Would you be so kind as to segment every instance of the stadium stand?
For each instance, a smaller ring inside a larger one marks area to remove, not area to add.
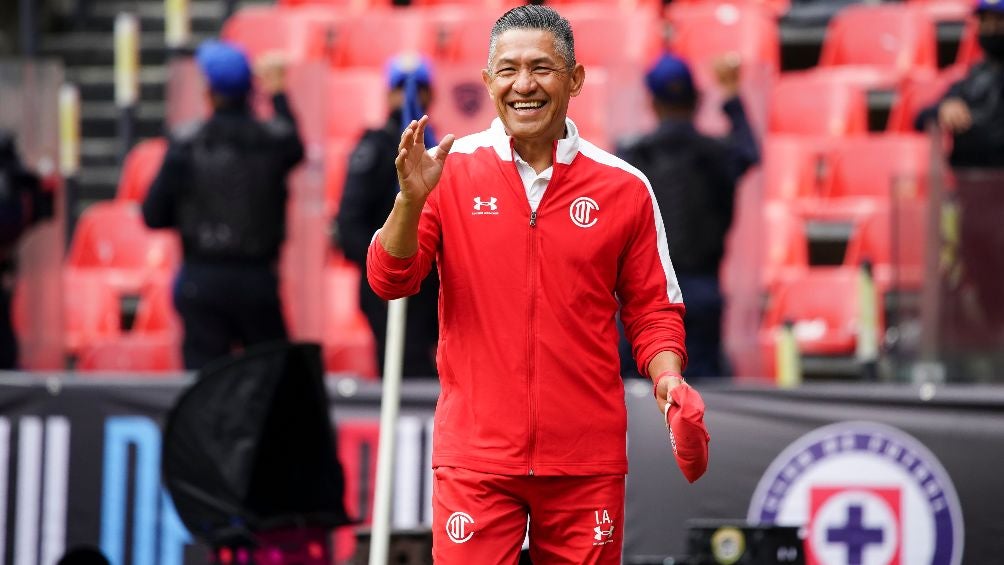
[[[175,235],[148,230],[144,225],[138,203],[130,201],[117,200],[97,203],[90,206],[80,218],[66,260],[67,269],[88,271],[94,273],[120,292],[137,293],[149,278],[172,272],[180,262],[180,243]]]
[[[221,31],[221,38],[241,45],[252,59],[273,51],[282,52],[292,64],[314,60],[326,60],[334,55],[339,38],[339,31],[348,15],[324,6],[307,6],[285,9],[281,7],[255,5],[242,8],[227,20]]]
[[[848,244],[845,265],[851,267],[867,261],[873,265],[875,282],[879,289],[885,292],[896,291],[920,291],[923,283],[925,253],[927,237],[926,233],[928,202],[920,199],[906,199],[877,210],[859,222]]]
[[[416,10],[402,10],[389,8],[368,10],[363,14],[353,14],[336,31],[331,63],[337,67],[360,67],[383,70],[387,60],[400,53],[407,52],[431,53],[435,46],[435,35],[428,32],[424,12]]]
[[[888,132],[915,132],[915,121],[921,110],[939,100],[953,83],[963,78],[967,71],[967,66],[962,64],[955,64],[948,68],[940,71],[918,71],[913,73],[903,81],[899,89],[897,97],[890,110],[887,126]]]
[[[348,161],[354,144],[348,140],[332,140],[325,145],[324,152],[324,201],[325,217],[334,218],[338,210],[346,177]]]
[[[764,224],[770,227],[766,232],[766,251],[762,267],[762,286],[769,293],[783,283],[803,276],[809,267],[807,234],[804,220],[781,202],[764,205]]]
[[[116,199],[138,202],[142,202],[160,167],[167,149],[167,139],[162,137],[157,137],[144,140],[136,144],[129,152],[123,164],[119,182],[116,192]]]
[[[174,374],[183,369],[178,339],[159,335],[132,334],[121,336],[115,339],[94,343],[82,348],[76,368],[84,374],[90,372],[121,372],[129,375],[157,373]]]
[[[765,64],[776,73],[780,68],[780,54],[778,25],[769,8],[764,5],[753,3],[705,2],[674,2],[667,7],[665,14],[670,50],[689,61],[696,67],[707,66],[713,58],[728,53],[737,53],[748,66],[753,62]]]
[[[368,378],[375,378],[377,374],[374,340],[367,322],[358,305],[358,287],[360,279],[358,270],[345,260],[335,260],[326,267],[324,275],[324,302],[325,324],[323,354],[326,369],[332,372],[349,373]]]
[[[860,65],[875,66],[900,76],[917,69],[937,69],[937,44],[934,20],[922,11],[906,4],[861,5],[849,6],[840,12],[829,24],[820,59],[820,66]]]
[[[118,293],[100,273],[79,269],[67,269],[63,275],[64,288],[73,290],[63,294],[64,343],[68,355],[76,354],[88,346],[119,336],[121,332],[121,306]],[[16,318],[22,321],[15,326],[25,327],[27,323],[26,318],[31,314],[15,306]]]
[[[386,119],[386,87],[382,70],[372,69],[351,69],[330,73],[327,88],[328,97],[327,136],[329,140],[355,141],[367,127],[380,127]]]
[[[798,73],[787,73],[780,78],[773,89],[770,101],[768,132],[839,136],[861,134],[868,130],[868,112],[866,92],[860,86],[845,83],[836,77],[816,76],[810,72]]]
[[[859,312],[858,279],[859,275],[856,267],[822,267],[808,270],[803,276],[780,283],[771,297],[759,332],[764,362],[770,367],[767,374],[773,374],[774,346],[777,332],[786,321],[793,321],[795,337],[801,352],[804,356],[838,359],[852,358],[856,347]],[[881,336],[882,319],[880,306],[879,326]]]

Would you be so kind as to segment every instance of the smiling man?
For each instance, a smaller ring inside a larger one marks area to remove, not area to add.
[[[640,172],[578,136],[576,125],[566,115],[570,98],[581,91],[586,71],[575,59],[573,36],[568,21],[544,6],[522,6],[505,13],[493,26],[483,81],[499,115],[488,130],[457,140],[448,134],[436,148],[424,150],[425,117],[405,127],[396,164],[401,189],[389,217],[370,245],[366,271],[372,288],[386,300],[414,294],[435,261],[440,273],[440,336],[437,359],[442,389],[435,417],[433,507],[434,561],[439,564],[515,564],[528,522],[533,563],[619,564],[623,537],[627,417],[619,368],[615,315],[619,308],[641,372],[653,378],[658,409],[664,410],[670,389],[685,385],[679,375],[685,362],[682,298],[669,256],[665,228],[649,183]]]

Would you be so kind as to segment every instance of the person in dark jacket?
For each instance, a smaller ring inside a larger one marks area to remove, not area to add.
[[[284,238],[287,194],[286,176],[305,154],[296,123],[284,93],[284,67],[280,58],[268,57],[259,62],[258,85],[271,97],[276,115],[264,123],[253,118],[249,103],[253,75],[247,58],[238,48],[223,42],[209,41],[201,45],[195,57],[207,81],[213,112],[207,122],[173,135],[162,166],[143,204],[144,221],[152,228],[173,228],[181,232],[184,260],[174,286],[174,302],[184,326],[183,358],[187,369],[197,369],[216,358],[229,353],[234,345],[245,346],[287,338],[278,291],[277,259]]]
[[[373,292],[367,280],[365,263],[368,248],[374,234],[382,225],[393,207],[398,192],[397,175],[394,161],[397,156],[406,105],[418,105],[411,109],[413,115],[419,118],[432,101],[431,72],[429,63],[413,55],[402,55],[391,60],[388,65],[388,106],[391,110],[384,128],[366,130],[352,152],[336,223],[336,245],[340,246],[346,258],[361,268],[359,305],[368,321],[377,345],[377,359],[382,371],[387,331],[387,303]],[[424,280],[420,292],[408,299],[403,367],[403,376],[436,377],[435,350],[438,340],[438,303],[439,281],[434,271]],[[427,139],[431,141],[433,136],[427,134]]]
[[[53,215],[53,193],[42,189],[42,183],[38,175],[24,164],[18,152],[14,133],[6,130],[0,130],[0,370],[18,369],[18,345],[11,318],[12,312],[11,307],[17,269],[16,262],[17,248],[22,236],[30,226]]]
[[[915,122],[916,129],[923,130],[929,122],[936,120],[939,126],[953,136],[952,152],[948,160],[953,167],[1004,167],[1004,3],[1000,0],[980,0],[976,8],[976,14],[979,21],[978,41],[985,55],[984,59],[973,66],[962,80],[952,85],[939,102],[921,112]]]
[[[684,375],[689,378],[728,376],[727,366],[722,360],[721,328],[723,304],[718,275],[725,248],[725,239],[732,222],[736,186],[742,175],[759,160],[759,151],[739,96],[740,65],[735,57],[727,56],[714,61],[715,76],[726,100],[722,108],[732,126],[727,139],[717,139],[703,135],[695,129],[693,118],[699,99],[689,67],[680,58],[667,54],[661,57],[646,75],[646,83],[659,124],[654,131],[625,145],[620,151],[621,157],[638,168],[650,179],[665,225],[674,227],[669,241],[669,251],[687,307],[685,318],[686,343],[689,359]]]

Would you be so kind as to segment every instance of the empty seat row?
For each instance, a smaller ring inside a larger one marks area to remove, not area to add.
[[[811,209],[821,205],[830,210],[839,209],[842,201],[852,210],[854,199],[876,199],[884,201],[922,198],[926,196],[931,159],[931,142],[924,134],[909,133],[872,135],[841,138],[776,134],[768,135],[763,144],[763,162],[766,201],[783,201],[793,206]]]
[[[254,6],[243,9],[227,20],[222,31],[222,36],[243,46],[253,58],[270,51],[281,51],[294,61],[322,60],[336,67],[365,67],[381,69],[390,57],[399,53],[413,51],[443,61],[484,64],[487,60],[490,31],[499,15],[499,11],[463,6],[445,6],[426,9],[375,9],[360,13],[310,5],[295,8],[266,6]],[[614,65],[629,61],[643,61],[653,56],[661,48],[661,25],[654,11],[627,11],[570,5],[561,12],[571,20],[576,34],[576,54],[581,62],[591,65]]]
[[[884,292],[915,292],[920,290],[924,279],[925,255],[927,246],[928,206],[925,200],[898,202],[895,206],[878,207],[839,226],[840,234],[834,239],[834,230],[813,230],[821,226],[813,219],[776,203],[764,207],[763,225],[770,227],[764,231],[765,251],[761,271],[762,288],[771,293],[789,281],[801,278],[810,270],[820,266],[856,268],[866,262],[872,265],[875,284]],[[822,232],[823,240],[812,240]],[[820,249],[814,252],[810,248]]]

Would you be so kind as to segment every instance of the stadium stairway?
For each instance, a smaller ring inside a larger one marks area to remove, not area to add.
[[[91,203],[113,197],[119,177],[123,152],[117,137],[120,112],[114,101],[114,24],[117,14],[128,11],[139,17],[140,45],[139,101],[135,111],[133,144],[145,138],[163,135],[167,73],[167,62],[170,56],[164,40],[164,0],[92,0],[84,13],[54,14],[42,35],[40,45],[41,55],[60,58],[65,66],[66,81],[78,85],[81,99],[81,163],[79,200],[72,213],[75,218]],[[190,12],[193,47],[202,40],[216,35],[223,22],[226,2],[222,0],[190,0]],[[237,6],[259,3],[244,1]]]

